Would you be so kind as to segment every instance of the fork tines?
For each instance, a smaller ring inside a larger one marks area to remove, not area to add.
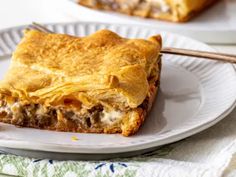
[[[44,26],[39,24],[35,22],[34,22],[28,26],[29,29],[33,29],[43,32],[48,33],[52,33],[54,32],[50,30]]]

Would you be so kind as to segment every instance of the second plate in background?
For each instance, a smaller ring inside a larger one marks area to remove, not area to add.
[[[200,41],[215,44],[236,44],[236,1],[232,0],[223,0],[203,12],[189,22],[185,23],[175,23],[160,21],[153,19],[148,19],[120,14],[115,12],[94,10],[81,6],[76,3],[77,0],[57,0],[54,4],[54,8],[56,8],[60,11],[74,20],[78,21],[84,21],[116,23],[128,24],[141,25],[151,26],[156,28],[162,31],[167,31],[184,35],[200,40]]]

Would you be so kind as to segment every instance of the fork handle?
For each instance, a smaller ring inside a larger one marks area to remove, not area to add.
[[[200,58],[205,58],[213,60],[223,61],[224,62],[228,62],[236,64],[236,55],[226,54],[222,53],[210,52],[194,50],[185,49],[175,48],[168,47],[164,47],[161,51],[161,53],[166,54],[170,54],[179,55],[195,57]]]

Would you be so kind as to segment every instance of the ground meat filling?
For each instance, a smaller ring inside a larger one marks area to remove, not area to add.
[[[87,110],[88,111],[84,114],[80,114],[73,112],[75,111],[69,110],[61,109],[61,111],[63,115],[66,119],[71,120],[73,122],[74,122],[82,128],[88,129],[89,128],[99,128],[99,127],[101,124],[100,117],[103,110],[103,107],[101,106],[96,106],[92,108]]]
[[[81,114],[72,110],[65,109],[62,107],[52,108],[54,107],[48,107],[46,108],[38,104],[27,104],[23,105],[17,102],[10,106],[8,106],[6,102],[0,99],[0,120],[4,122],[13,124],[19,126],[23,126],[43,128],[54,127],[56,128],[59,121],[58,116],[58,111],[62,115],[64,119],[72,123],[78,129],[88,129],[86,130],[97,128],[101,128],[105,126],[111,126],[120,121],[125,114],[124,112],[118,111],[106,112],[101,105],[95,106],[92,108],[87,110],[86,113]],[[143,103],[139,107],[143,109],[147,109],[148,105],[148,96]]]
[[[29,126],[34,127],[45,128],[51,126],[56,126],[56,125],[58,121],[58,111],[62,114],[63,118],[64,118],[73,122],[80,128],[93,128],[97,127],[101,124],[100,120],[100,116],[103,111],[103,107],[101,106],[96,106],[91,109],[88,109],[87,113],[80,114],[72,110],[64,109],[61,107],[56,108],[50,107],[46,108],[38,104],[29,104],[23,105],[17,102],[10,106],[8,106],[6,102],[2,100],[0,102],[0,119],[4,119],[6,123],[7,122],[11,123],[15,125],[24,126]]]

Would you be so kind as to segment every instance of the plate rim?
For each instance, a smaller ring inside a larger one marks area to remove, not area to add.
[[[105,148],[103,147],[93,148],[92,149],[90,145],[89,148],[84,148],[73,147],[74,152],[72,149],[67,150],[63,149],[64,150],[56,149],[55,147],[67,148],[62,145],[55,145],[50,144],[38,143],[38,144],[34,142],[34,147],[38,147],[39,148],[34,148],[27,146],[32,143],[31,142],[27,142],[14,140],[1,140],[0,138],[0,146],[4,145],[4,147],[10,148],[14,148],[18,145],[17,149],[33,150],[37,150],[51,152],[56,152],[73,153],[80,154],[78,153],[100,154],[106,154],[115,153],[130,152],[136,150],[140,150],[148,148],[155,147],[174,142],[179,140],[190,136],[208,128],[221,120],[226,116],[235,108],[236,104],[236,97],[235,99],[231,106],[223,112],[217,117],[211,121],[187,131],[174,135],[171,136],[166,139],[163,139],[159,141],[146,142],[143,144],[138,146],[136,145],[133,146],[129,145],[125,147],[119,147]],[[123,26],[133,27],[134,25],[105,23],[93,22],[68,22],[64,23],[47,23],[47,25],[65,25],[72,24],[74,25],[80,23],[89,25],[90,24],[101,25],[101,24],[118,26],[122,25]],[[160,31],[156,27],[157,33],[162,32],[166,34],[166,35],[170,35],[188,39],[203,46],[203,45],[213,51],[217,51],[215,49],[211,47],[206,44],[186,36],[181,35],[169,32]],[[21,25],[23,26],[18,26],[4,29],[0,30],[0,34],[7,31],[17,29],[25,28],[27,26],[25,25]],[[147,26],[139,25],[135,25],[141,28],[148,28]],[[234,70],[236,74],[236,71],[234,67],[233,64],[229,64]],[[51,145],[51,149],[50,147],[46,148],[44,148]],[[43,146],[43,149],[39,147]],[[79,145],[80,147],[83,145]],[[96,152],[92,151],[96,150]],[[160,143],[157,142],[162,142]],[[79,150],[80,152],[77,151]]]

